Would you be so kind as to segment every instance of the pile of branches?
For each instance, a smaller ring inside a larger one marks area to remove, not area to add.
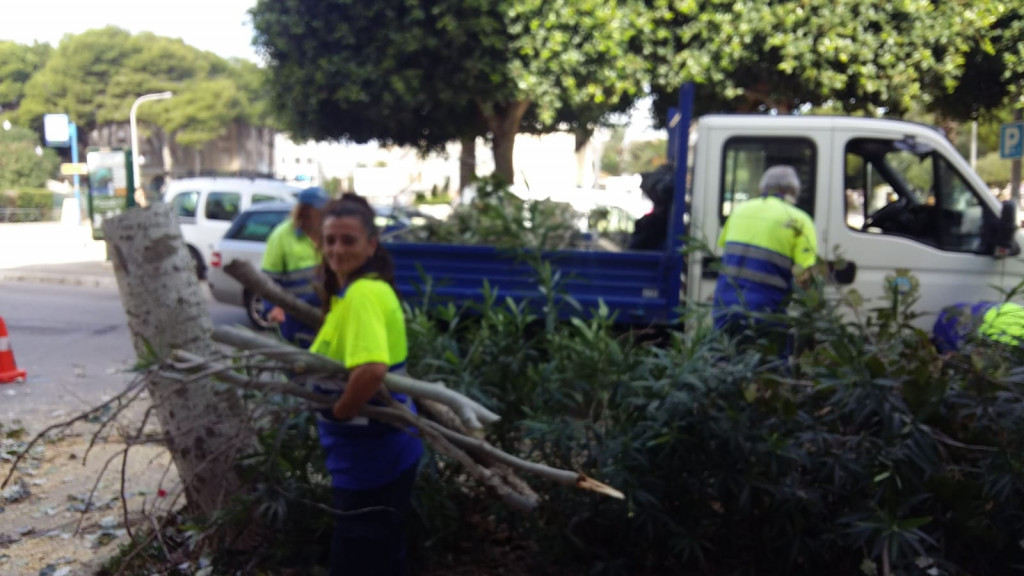
[[[425,382],[402,374],[388,373],[378,394],[379,405],[365,405],[359,414],[403,429],[414,428],[432,449],[462,465],[469,474],[507,504],[521,510],[533,510],[539,505],[539,497],[517,473],[526,472],[559,484],[576,487],[619,499],[624,498],[621,492],[579,472],[559,469],[528,461],[498,449],[483,439],[485,426],[497,422],[500,417],[476,401],[438,382]],[[164,369],[179,378],[188,379],[212,377],[240,388],[287,395],[300,399],[311,410],[330,409],[336,399],[313,391],[311,383],[344,382],[347,371],[341,363],[303,350],[275,338],[238,327],[218,327],[213,334],[214,341],[234,348],[248,358],[259,357],[261,370],[255,375],[243,373],[233,361],[204,358],[182,351],[175,351]],[[319,326],[323,319],[320,311],[290,295],[247,262],[236,260],[225,266],[225,271],[244,285],[250,291],[280,306],[289,314],[310,326]],[[392,400],[390,391],[408,395],[416,402],[419,414]]]
[[[414,428],[431,448],[461,464],[471,476],[512,507],[527,511],[538,507],[539,497],[516,473],[525,471],[562,485],[573,486],[621,499],[621,492],[581,473],[558,469],[525,460],[500,450],[481,439],[484,427],[499,420],[498,416],[479,403],[437,382],[426,382],[400,374],[388,373],[378,395],[382,405],[365,405],[359,414],[403,429]],[[347,372],[343,365],[333,360],[309,353],[274,338],[239,327],[218,327],[213,334],[214,340],[244,353],[232,359],[259,357],[260,375],[242,374],[234,361],[204,358],[184,351],[176,351],[165,366],[163,375],[186,380],[212,377],[240,388],[293,396],[305,402],[307,408],[313,410],[330,410],[335,398],[312,391],[312,383],[343,382]],[[405,394],[415,399],[419,414],[392,400],[389,391]],[[274,375],[292,374],[287,380]]]
[[[25,455],[37,444],[53,434],[83,421],[100,420],[83,461],[114,425],[125,445],[105,462],[86,501],[91,503],[109,466],[121,460],[121,498],[124,528],[134,544],[120,563],[122,571],[154,541],[163,549],[163,558],[172,563],[188,559],[188,546],[183,546],[186,536],[170,541],[169,530],[180,518],[175,509],[185,492],[167,487],[167,497],[140,511],[129,512],[125,487],[125,466],[132,448],[144,444],[160,444],[169,440],[164,435],[147,430],[156,405],[150,406],[132,429],[119,423],[126,410],[142,397],[153,380],[184,387],[213,379],[233,388],[291,399],[279,404],[293,410],[328,411],[337,399],[313,391],[312,383],[344,382],[348,371],[334,360],[307,352],[277,338],[239,327],[218,327],[211,337],[225,349],[211,358],[175,349],[168,358],[143,368],[127,388],[111,400],[42,431],[27,444],[0,485],[5,487],[14,479]],[[377,405],[365,405],[359,414],[419,435],[430,448],[462,467],[491,496],[520,511],[536,510],[541,498],[519,474],[526,473],[562,485],[574,487],[622,500],[624,495],[618,490],[577,471],[561,469],[526,460],[497,448],[484,439],[486,427],[501,418],[480,403],[438,382],[425,382],[406,375],[390,373],[385,376]],[[224,268],[253,292],[271,301],[308,324],[316,326],[323,322],[320,311],[282,291],[274,282],[246,262],[234,261]],[[415,400],[418,414],[392,400],[390,392],[404,393]],[[85,506],[74,533],[90,527],[85,521],[89,506]],[[139,540],[134,530],[141,524],[154,528]],[[332,513],[338,513],[321,504],[306,502]],[[163,482],[168,470],[163,475],[159,492],[164,495]],[[242,455],[246,447],[236,446]]]

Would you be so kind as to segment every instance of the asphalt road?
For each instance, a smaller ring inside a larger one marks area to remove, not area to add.
[[[18,367],[29,372],[25,383],[0,385],[0,426],[9,426],[17,419],[36,432],[47,424],[98,404],[120,392],[133,377],[127,372],[135,358],[119,295],[116,289],[0,281],[0,316],[4,319]],[[249,324],[243,309],[213,302],[204,284],[211,315],[215,325]]]

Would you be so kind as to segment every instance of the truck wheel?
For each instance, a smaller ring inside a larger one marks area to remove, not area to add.
[[[243,297],[246,313],[252,325],[259,330],[270,330],[277,325],[268,321],[262,317],[263,309],[264,305],[261,297],[250,293],[246,290]]]
[[[201,256],[195,248],[188,246],[189,253],[192,260],[196,276],[200,280],[206,280],[206,268]]]

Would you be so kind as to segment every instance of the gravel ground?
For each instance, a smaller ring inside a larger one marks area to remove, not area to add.
[[[121,434],[135,431],[128,417],[123,428],[112,426],[98,439],[85,459],[86,452],[99,427],[99,422],[76,424],[69,430],[37,443],[22,460],[7,485],[0,493],[0,574],[12,576],[70,576],[91,574],[128,539],[121,490],[124,443]],[[154,513],[169,506],[181,488],[169,454],[161,445],[138,445],[130,449],[124,476],[124,497],[130,524],[150,523]],[[9,475],[14,460],[32,438],[17,433],[17,423],[0,423],[0,482]],[[88,511],[83,515],[90,492],[96,486]]]

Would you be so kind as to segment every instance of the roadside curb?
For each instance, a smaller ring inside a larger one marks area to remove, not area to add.
[[[77,276],[31,271],[7,270],[0,270],[0,282],[18,282],[99,288],[117,288],[117,283],[115,277],[87,276]]]

